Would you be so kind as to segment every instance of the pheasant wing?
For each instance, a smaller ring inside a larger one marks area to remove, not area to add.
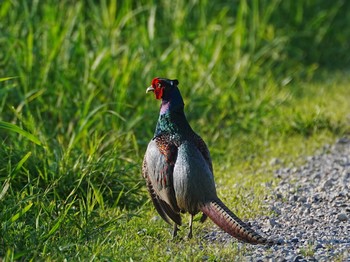
[[[145,156],[143,167],[143,175],[146,180],[148,189],[155,207],[158,212],[165,221],[169,222],[169,218],[173,220],[176,224],[181,225],[181,220],[180,211],[177,205],[173,184],[173,173],[174,165],[177,155],[177,150],[175,145],[161,143],[162,139],[157,137],[149,143]]]
[[[213,175],[213,169],[212,162],[209,150],[206,144],[202,138],[199,135],[195,134],[194,139],[193,139],[198,150],[199,150],[206,161]]]

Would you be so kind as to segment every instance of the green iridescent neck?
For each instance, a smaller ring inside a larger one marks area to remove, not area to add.
[[[188,122],[184,113],[184,108],[183,104],[179,104],[179,105],[173,108],[172,109],[172,110],[165,113],[160,114],[159,117],[156,128],[155,132],[155,136],[156,136],[162,133],[178,134],[184,136],[189,132],[193,132]]]

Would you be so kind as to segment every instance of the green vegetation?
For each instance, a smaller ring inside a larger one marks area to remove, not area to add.
[[[195,130],[207,141],[212,155],[219,195],[242,219],[254,219],[269,212],[262,204],[270,189],[265,185],[276,183],[270,160],[277,157],[282,164],[300,160],[304,156],[350,132],[349,116],[350,108],[349,74],[346,70],[349,65],[350,22],[348,1],[186,1],[67,1],[24,1],[2,0],[0,6],[0,161],[0,260],[101,260],[114,261],[223,260],[244,255],[245,250],[234,244],[225,246],[202,239],[211,223],[195,224],[195,239],[176,242],[171,241],[169,225],[155,218],[156,212],[149,201],[140,173],[143,153],[153,133],[158,114],[158,101],[144,92],[153,77],[160,76],[179,79],[179,86],[185,99],[187,116]]]

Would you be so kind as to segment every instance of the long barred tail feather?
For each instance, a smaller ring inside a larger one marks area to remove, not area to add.
[[[252,244],[263,244],[270,245],[274,244],[274,242],[263,237],[257,233],[249,226],[241,220],[231,211],[225,205],[220,199],[215,199],[205,204],[201,207],[201,211],[206,215],[216,224],[222,229],[229,234],[234,237],[242,241]]]

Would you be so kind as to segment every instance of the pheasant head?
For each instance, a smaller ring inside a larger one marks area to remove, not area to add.
[[[161,99],[162,103],[161,107],[160,114],[163,114],[168,113],[179,107],[182,108],[184,107],[184,103],[178,87],[177,87],[179,83],[177,79],[171,80],[169,79],[156,77],[152,80],[151,84],[152,85],[147,88],[146,93],[151,92],[155,93],[155,98],[159,100]]]
[[[156,99],[162,99],[169,100],[170,98],[171,91],[174,89],[177,89],[177,85],[179,84],[178,80],[173,80],[162,78],[157,77],[152,80],[151,86],[148,87],[146,91],[147,93],[150,92],[154,92]]]

